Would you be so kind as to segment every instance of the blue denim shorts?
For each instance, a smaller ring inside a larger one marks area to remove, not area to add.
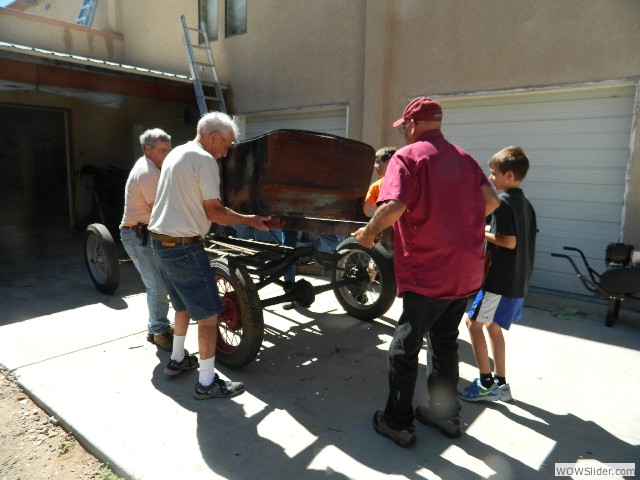
[[[166,247],[158,242],[152,242],[154,256],[165,282],[172,305],[176,312],[187,311],[191,319],[198,321],[221,313],[223,309],[218,293],[208,256],[201,244],[188,244]]]

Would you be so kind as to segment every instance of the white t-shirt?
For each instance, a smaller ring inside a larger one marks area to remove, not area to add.
[[[127,225],[136,225],[140,222],[147,224],[149,223],[151,212],[150,204],[154,203],[155,199],[158,182],[160,175],[160,169],[149,159],[144,156],[137,160],[128,177],[125,189],[125,206],[122,220],[120,227]]]
[[[220,199],[220,179],[219,168],[216,160],[197,143],[190,141],[173,149],[164,160],[159,180],[156,198],[150,219],[149,230],[156,233],[179,237],[192,237],[197,236],[204,237],[209,231],[211,222],[207,219],[203,204],[204,200]]]

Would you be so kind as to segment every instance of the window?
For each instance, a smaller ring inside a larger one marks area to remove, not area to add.
[[[243,34],[247,33],[247,4],[246,0],[226,0],[225,25],[225,33],[226,37]]]
[[[204,29],[207,33],[208,41],[214,41],[218,39],[218,0],[199,0],[199,28],[201,28],[204,23]],[[200,39],[200,43],[203,43],[203,39]]]

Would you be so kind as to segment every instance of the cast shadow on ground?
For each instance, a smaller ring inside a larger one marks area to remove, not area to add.
[[[257,360],[236,371],[217,364],[217,369],[226,377],[246,383],[247,392],[235,399],[196,401],[190,396],[198,373],[190,371],[177,378],[167,378],[162,370],[166,361],[163,354],[159,354],[160,361],[153,373],[152,383],[158,390],[197,415],[196,434],[202,456],[212,471],[228,478],[245,479],[264,478],[350,478],[355,470],[369,478],[397,475],[412,479],[425,479],[425,470],[446,479],[506,478],[531,479],[553,476],[554,462],[573,462],[580,458],[596,458],[602,462],[625,461],[635,458],[638,449],[616,438],[592,422],[586,422],[572,415],[557,415],[517,401],[512,404],[463,405],[463,417],[468,430],[487,408],[504,418],[549,439],[548,443],[553,446],[541,462],[533,465],[479,440],[469,433],[456,440],[449,440],[431,428],[417,424],[418,445],[412,449],[401,449],[374,432],[371,423],[373,412],[383,407],[387,392],[385,339],[390,337],[393,327],[377,322],[368,324],[339,313],[328,315],[307,311],[302,315],[289,317],[291,324],[286,334],[266,330],[265,341],[272,346],[263,350]],[[426,403],[426,375],[422,367],[416,391],[416,404]],[[616,448],[621,453],[618,459],[605,458],[600,451],[604,446]],[[463,457],[475,459],[469,463],[456,463],[450,451],[463,452]]]
[[[0,296],[3,300],[0,324],[5,325],[100,303],[114,310],[124,310],[128,307],[125,297],[144,292],[144,286],[135,268],[131,262],[120,263],[120,284],[112,296],[99,292],[93,284],[86,268],[84,256],[84,235],[63,231],[48,239],[37,241],[32,240],[12,247],[5,245],[0,248]]]
[[[571,315],[553,314],[557,310],[553,307],[531,305],[525,304],[525,313],[518,324],[529,327],[587,340],[638,350],[640,345],[640,315],[634,311],[621,311],[620,320],[612,327],[606,327],[604,323],[604,317],[607,309],[606,304],[600,305],[596,303],[588,302],[589,309],[594,311],[589,313],[577,311]],[[531,316],[526,314],[527,309],[540,311],[542,315]],[[572,300],[568,298],[561,303],[565,305],[573,305]]]

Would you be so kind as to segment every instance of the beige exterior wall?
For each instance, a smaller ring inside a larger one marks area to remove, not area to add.
[[[392,111],[388,112],[388,120],[395,118],[409,97],[424,94],[432,95],[509,89],[592,82],[640,76],[640,56],[637,49],[640,44],[640,5],[636,0],[591,1],[586,3],[578,0],[526,2],[505,0],[484,2],[469,0],[452,2],[407,0],[394,3],[390,55],[390,104]]]
[[[172,72],[188,74],[189,70],[182,39],[183,34],[180,16],[185,15],[189,27],[197,27],[198,20],[197,1],[181,0],[165,0],[125,2],[117,0],[120,7],[120,13],[122,32],[125,38],[126,48],[125,60],[128,64]]]
[[[223,78],[234,80],[229,82],[233,93],[233,102],[237,111],[245,112],[299,108],[317,105],[348,104],[352,116],[350,126],[360,126],[362,121],[362,86],[364,79],[364,49],[366,2],[359,0],[346,2],[339,0],[288,2],[284,0],[261,2],[248,2],[248,34],[215,41],[216,57]],[[359,137],[361,128],[357,128],[353,135]]]
[[[5,8],[0,8],[0,41],[58,52],[122,63],[124,59],[124,38],[118,33],[102,30],[91,29],[75,24],[75,17],[69,22],[27,13],[20,12]]]

